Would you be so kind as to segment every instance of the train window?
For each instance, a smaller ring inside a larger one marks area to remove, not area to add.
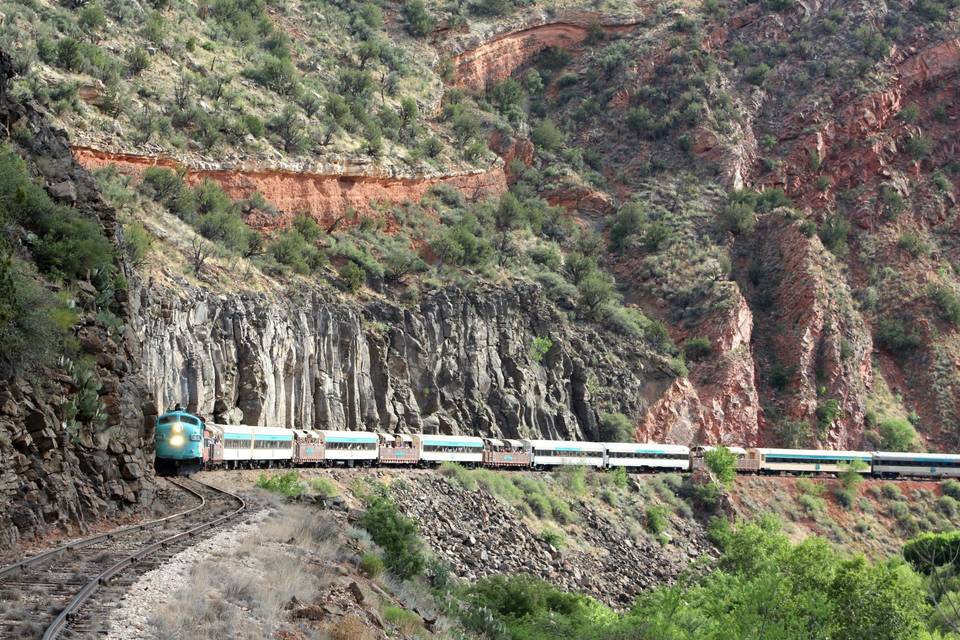
[[[158,418],[158,424],[169,424],[173,423],[177,421],[177,416],[165,415]]]

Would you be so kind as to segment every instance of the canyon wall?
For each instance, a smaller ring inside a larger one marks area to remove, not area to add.
[[[456,86],[482,91],[497,82],[511,76],[517,69],[527,64],[539,53],[549,48],[574,49],[590,37],[592,31],[597,29],[601,33],[627,32],[637,24],[636,18],[613,18],[590,12],[571,12],[558,17],[552,17],[539,13],[531,14],[519,24],[499,34],[488,34],[459,45],[460,51],[453,58]]]
[[[81,383],[66,356],[41,372],[16,371],[10,375],[0,374],[0,550],[22,545],[34,537],[74,533],[103,518],[119,518],[152,501],[156,491],[151,472],[153,439],[151,415],[144,416],[143,405],[152,406],[139,377],[137,340],[133,332],[104,321],[104,317],[128,319],[128,290],[119,285],[111,297],[88,281],[80,281],[71,286],[76,320],[71,339],[76,341],[77,360],[84,359],[97,382],[96,397],[103,424],[71,424]],[[74,162],[63,132],[50,126],[42,112],[34,104],[9,98],[5,90],[6,80],[13,76],[10,58],[0,51],[0,116],[14,136],[2,141],[13,146],[26,160],[28,170],[56,201],[73,206],[84,217],[98,222],[117,248],[116,268],[132,291],[138,284],[137,274],[125,260],[120,229],[114,211],[105,205],[91,176]],[[37,282],[58,291],[65,288],[60,282],[41,282]],[[26,262],[30,255],[16,245],[11,249]],[[27,237],[25,229],[16,237]]]
[[[474,290],[446,289],[426,294],[413,309],[381,301],[358,306],[331,300],[315,290],[274,297],[263,295],[217,295],[187,286],[175,290],[145,288],[138,307],[145,375],[160,408],[178,402],[215,420],[287,427],[482,434],[496,436],[583,439],[596,439],[599,408],[618,410],[639,420],[671,380],[635,341],[596,331],[588,323],[571,324],[531,284],[508,287],[479,287]],[[549,337],[554,346],[538,361],[530,355],[534,337]]]
[[[438,184],[451,185],[471,200],[503,193],[507,188],[503,164],[499,161],[488,169],[443,175],[408,175],[386,171],[376,171],[366,166],[330,164],[298,170],[281,168],[271,169],[243,166],[228,168],[187,168],[173,158],[108,152],[84,147],[74,147],[73,153],[79,163],[90,170],[112,165],[122,172],[138,175],[146,168],[156,166],[183,171],[186,183],[195,184],[207,179],[217,182],[232,199],[245,199],[258,192],[280,211],[280,215],[259,221],[263,227],[282,227],[298,214],[304,213],[314,217],[323,227],[332,224],[349,209],[368,214],[374,212],[377,206],[420,200],[429,189]]]

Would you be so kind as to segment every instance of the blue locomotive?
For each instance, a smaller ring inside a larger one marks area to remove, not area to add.
[[[155,429],[155,441],[156,467],[158,472],[184,473],[201,468],[204,458],[204,440],[205,422],[199,417],[183,410],[177,407],[157,417]]]

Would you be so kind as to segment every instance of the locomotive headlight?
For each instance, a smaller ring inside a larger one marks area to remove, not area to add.
[[[170,437],[169,443],[171,447],[182,447],[185,442],[183,435],[177,434]]]
[[[172,427],[172,431],[175,433],[181,433],[183,430],[183,426],[182,424],[178,422],[179,423],[174,423]]]

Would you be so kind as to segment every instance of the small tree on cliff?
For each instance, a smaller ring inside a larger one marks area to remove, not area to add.
[[[704,456],[704,460],[707,467],[721,485],[725,487],[731,486],[736,476],[736,457],[730,450],[725,447],[717,447],[706,452]]]

